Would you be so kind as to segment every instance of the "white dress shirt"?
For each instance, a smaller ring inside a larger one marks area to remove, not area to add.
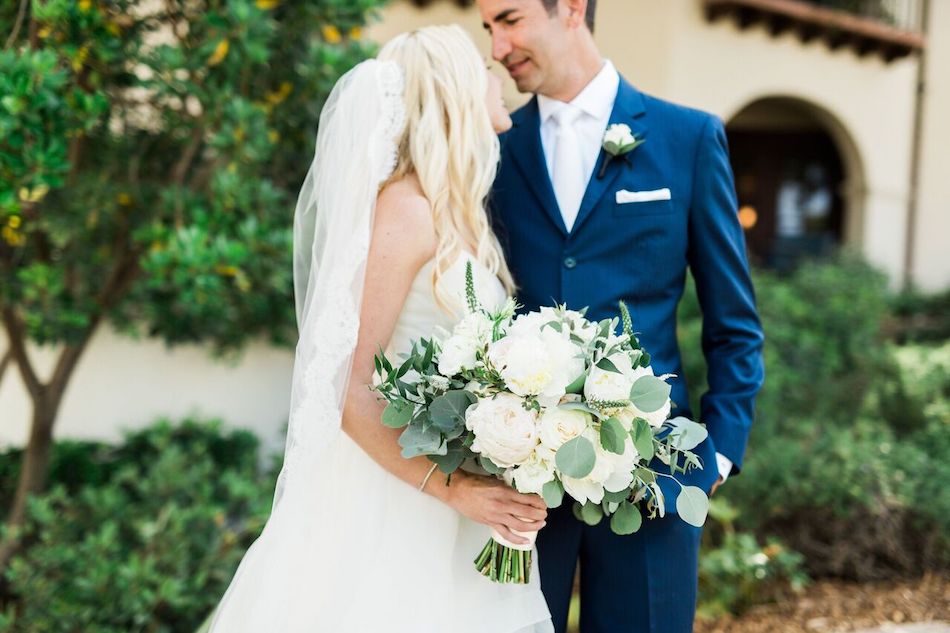
[[[575,123],[580,145],[580,164],[585,175],[584,182],[588,182],[593,174],[602,146],[602,142],[619,89],[620,75],[610,60],[605,60],[603,67],[581,92],[569,104],[582,112]],[[549,176],[554,173],[553,166],[554,152],[558,124],[554,119],[555,112],[565,107],[565,103],[543,95],[538,95],[538,104],[541,123],[540,131],[541,141]],[[718,469],[723,482],[729,477],[733,462],[717,451],[716,456]],[[567,227],[572,227],[577,210],[572,212],[561,209],[561,213]]]
[[[620,77],[612,62],[606,60],[601,70],[569,104],[581,113],[574,125],[580,145],[579,163],[583,171],[585,183],[589,182],[601,151],[603,137],[618,93]],[[554,118],[555,113],[566,106],[566,103],[538,94],[538,101],[541,124],[540,130],[542,146],[549,176],[553,175],[554,152],[558,125]],[[565,221],[565,226],[571,227],[577,210],[560,210]]]

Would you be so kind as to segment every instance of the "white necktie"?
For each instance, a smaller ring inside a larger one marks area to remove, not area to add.
[[[570,104],[564,104],[553,116],[557,129],[552,167],[552,181],[556,197],[566,228],[570,232],[577,217],[586,187],[585,176],[583,169],[580,144],[575,124],[583,112]]]

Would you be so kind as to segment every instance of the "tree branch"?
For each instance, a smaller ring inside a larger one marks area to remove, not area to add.
[[[12,359],[12,352],[8,349],[0,360],[0,386],[2,383],[3,377]]]
[[[4,50],[9,49],[17,39],[25,17],[27,7],[29,4],[30,0],[21,0],[18,12],[13,29],[4,46]]]
[[[184,183],[187,171],[200,147],[203,139],[204,131],[202,127],[196,126],[192,131],[191,137],[189,141],[178,160],[172,168],[171,177],[172,181],[177,187],[174,212],[176,227],[180,228],[183,224],[184,220],[182,216],[184,208],[184,203],[180,190]]]
[[[106,313],[117,304],[119,300],[138,275],[139,271],[138,260],[141,253],[138,249],[130,248],[120,256],[119,261],[111,272],[96,300],[99,307],[92,315],[83,337],[78,344],[66,345],[58,360],[50,381],[50,391],[56,398],[61,397],[67,383],[81,356]]]
[[[25,345],[25,336],[22,324],[11,307],[3,306],[0,310],[0,314],[7,332],[10,348],[8,352],[17,364],[28,391],[34,400],[41,398],[43,386],[30,362]]]

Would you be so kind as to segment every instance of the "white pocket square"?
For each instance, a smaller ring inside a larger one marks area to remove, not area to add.
[[[671,200],[671,193],[669,188],[662,188],[662,189],[643,191],[636,191],[620,190],[616,192],[616,204],[622,204],[643,202],[663,200]]]

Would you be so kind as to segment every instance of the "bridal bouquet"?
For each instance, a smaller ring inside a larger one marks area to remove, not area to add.
[[[540,494],[550,508],[561,505],[565,493],[574,500],[574,515],[592,526],[607,516],[614,533],[629,534],[638,531],[644,517],[664,516],[665,502],[657,479],[673,475],[649,468],[656,457],[674,473],[703,467],[692,450],[708,436],[704,426],[682,417],[671,418],[669,375],[654,375],[649,355],[638,343],[627,308],[621,301],[619,318],[593,323],[580,312],[552,306],[515,317],[516,303],[510,298],[497,312],[481,308],[474,293],[470,263],[466,272],[468,313],[452,329],[415,342],[402,362],[394,363],[381,353],[374,358],[379,381],[375,388],[388,403],[381,420],[386,426],[404,429],[399,439],[404,458],[425,455],[449,476],[466,463],[502,478],[520,492]],[[523,534],[533,545],[512,544],[495,532],[475,561],[478,570],[493,581],[527,583],[535,534]],[[704,524],[709,499],[701,488],[681,485],[676,502],[677,515],[694,526]],[[622,321],[622,334],[614,334]]]

